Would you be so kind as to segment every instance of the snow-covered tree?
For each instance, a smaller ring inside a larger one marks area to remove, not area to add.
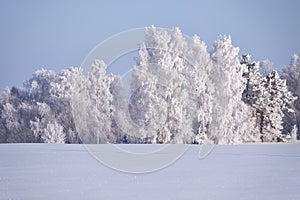
[[[259,127],[259,123],[257,119],[259,114],[259,105],[258,101],[260,97],[263,90],[263,86],[262,84],[263,78],[260,73],[259,70],[259,62],[255,62],[251,61],[251,56],[249,55],[242,55],[241,60],[241,64],[242,64],[246,66],[246,70],[243,75],[244,78],[246,78],[246,86],[244,91],[242,95],[242,99],[246,104],[250,106],[253,123],[254,129],[252,132],[249,132],[249,136],[252,136],[252,141],[255,142],[260,141]]]
[[[40,137],[43,131],[46,127],[49,122],[53,122],[54,120],[58,123],[63,126],[64,132],[66,135],[66,143],[78,143],[79,141],[76,132],[75,125],[73,119],[70,101],[71,101],[72,95],[75,89],[75,85],[74,81],[79,75],[80,77],[80,72],[78,68],[73,67],[64,70],[59,74],[57,74],[53,71],[44,69],[36,71],[33,77],[24,83],[25,87],[30,93],[30,97],[32,106],[38,107],[40,113],[31,120],[31,129],[34,133]],[[48,113],[45,113],[47,109]],[[46,109],[43,111],[41,110]]]
[[[290,65],[282,69],[282,78],[286,80],[286,85],[287,83],[288,88],[292,93],[297,98],[294,103],[294,108],[295,112],[293,115],[289,114],[285,114],[285,129],[291,130],[291,129],[295,123],[296,124],[298,128],[298,137],[300,134],[300,129],[299,131],[300,123],[300,67],[299,56],[295,54],[293,56],[292,54]]]
[[[43,138],[42,140],[42,136],[44,133],[44,131],[49,123],[57,123],[56,120],[56,119],[52,111],[50,106],[47,103],[43,102],[38,102],[35,104],[31,106],[35,106],[37,108],[37,112],[35,115],[31,120],[30,118],[30,128],[34,135],[36,137],[41,139],[40,142],[44,142]]]
[[[52,107],[52,112],[55,112],[55,117],[58,122],[63,126],[63,129],[66,135],[66,143],[78,143],[80,142],[75,125],[72,113],[71,101],[73,97],[74,92],[76,89],[76,82],[75,82],[81,75],[81,69],[80,69],[76,67],[70,67],[70,68],[62,70],[60,74],[59,75],[59,81],[55,83],[52,84],[52,87],[53,97],[55,97],[55,102],[56,106],[54,110]]]
[[[19,120],[20,115],[19,114],[19,106],[15,107],[10,103],[5,103],[7,104],[3,105],[2,118],[4,121],[7,137],[7,142],[19,142],[23,141],[24,142],[28,142],[26,136],[24,134],[22,125]]]
[[[111,130],[112,115],[114,108],[112,103],[113,99],[112,94],[110,90],[111,83],[113,82],[114,77],[106,75],[106,66],[103,61],[95,60],[92,66],[91,71],[86,74],[79,77],[76,81],[76,89],[72,103],[73,113],[77,127],[77,131],[80,133],[80,137],[83,143],[101,143],[114,142],[115,138],[112,137]]]
[[[259,62],[259,68],[261,73],[263,77],[265,77],[273,71],[273,63],[271,61],[267,60],[262,60],[264,61]]]
[[[192,118],[192,113],[195,109],[194,104],[190,95],[191,88],[187,79],[186,68],[190,65],[185,59],[187,52],[187,43],[180,30],[176,28],[171,32],[153,27],[145,28],[145,45],[142,44],[139,52],[139,56],[136,69],[133,72],[133,90],[135,90],[134,96],[135,100],[134,103],[135,113],[139,113],[140,119],[142,114],[145,121],[153,120],[158,122],[159,127],[151,126],[151,131],[157,132],[151,140],[152,142],[163,143],[190,143],[193,141]]]
[[[250,112],[248,107],[242,100],[242,95],[246,85],[246,79],[242,76],[246,70],[245,65],[240,64],[238,57],[239,48],[232,45],[230,36],[220,36],[214,45],[210,54],[214,67],[212,72],[213,74],[212,78],[215,85],[214,102],[212,120],[211,133],[210,138],[216,143],[230,143],[243,142],[249,131],[251,131],[252,125]]]
[[[72,81],[74,77],[78,76],[78,68],[71,68],[62,71],[62,73],[57,74],[53,71],[44,69],[36,71],[32,78],[25,82],[24,85],[25,89],[13,87],[9,90],[8,88],[1,96],[0,101],[0,115],[1,129],[0,133],[2,142],[43,142],[42,136],[48,124],[56,122],[63,127],[63,132],[66,133],[66,143],[77,143],[78,141],[77,135],[71,111],[70,101],[73,88],[70,86],[74,85]]]
[[[298,132],[297,128],[298,129],[296,125],[295,124],[292,130],[289,134],[287,134],[286,138],[288,141],[289,142],[293,143],[297,142],[297,130]]]
[[[248,104],[255,108],[257,106],[255,106],[261,92],[262,86],[261,84],[263,79],[260,73],[259,72],[259,63],[257,62],[252,62],[251,60],[251,56],[249,55],[243,55],[241,59],[241,64],[242,64],[246,65],[247,69],[243,75],[246,79],[246,85],[245,89],[243,93],[243,101]]]
[[[281,133],[283,126],[282,127],[284,113],[283,112],[285,109],[289,112],[294,112],[291,106],[292,106],[295,99],[289,91],[288,91],[285,80],[281,79],[276,71],[272,71],[267,77],[265,77],[262,83],[262,91],[257,102],[260,118],[259,120],[260,128],[261,139],[263,142],[268,141],[274,141],[281,140]]]
[[[36,112],[36,108],[31,106],[28,101],[29,97],[27,92],[21,89],[12,86],[12,90],[6,89],[0,99],[1,104],[0,105],[0,115],[1,113],[0,119],[1,125],[3,129],[0,131],[1,135],[5,138],[1,138],[2,142],[38,142],[38,138],[33,135],[30,129],[30,119],[33,118]]]
[[[297,128],[298,129],[296,125],[295,124],[291,132],[291,140],[292,142],[296,142],[297,140],[297,130],[298,132]]]
[[[0,98],[0,142],[95,143],[203,143],[207,142],[224,143],[231,143],[269,141],[283,141],[282,133],[289,133],[287,137],[295,136],[294,118],[288,118],[289,114],[296,110],[295,114],[299,126],[300,106],[299,99],[293,104],[295,99],[287,89],[287,85],[292,92],[294,96],[300,97],[300,72],[299,59],[297,55],[293,55],[290,66],[283,69],[283,76],[287,81],[280,79],[276,71],[267,74],[271,69],[269,61],[259,63],[250,61],[250,55],[243,55],[240,61],[238,57],[239,48],[233,46],[230,37],[220,36],[209,53],[205,44],[197,35],[190,39],[184,36],[178,28],[171,30],[160,29],[153,26],[145,29],[145,41],[140,46],[135,68],[122,77],[106,74],[106,66],[103,61],[95,60],[88,72],[75,67],[63,70],[59,73],[44,69],[36,71],[30,79],[24,83],[24,89],[13,87],[4,91]],[[259,65],[267,75],[264,79],[259,72]]]
[[[261,76],[258,70],[258,66],[264,66],[266,72],[266,69],[271,69],[269,61],[265,61],[263,64],[259,64],[256,62],[251,62],[249,54],[242,57],[241,63],[247,65],[248,71],[244,75],[247,80],[247,85],[245,90],[243,94],[243,100],[252,107],[253,111],[254,121],[254,125],[259,129],[261,141],[274,141],[281,140],[282,122],[285,113],[293,112],[292,107],[294,99],[291,94],[287,89],[285,81],[280,79],[277,72],[273,71],[264,78]]]
[[[145,43],[141,44],[137,61],[137,66],[133,69],[130,89],[132,94],[130,98],[129,105],[130,117],[137,127],[131,131],[145,139],[147,143],[169,143],[171,139],[171,134],[170,130],[166,128],[170,123],[170,118],[167,119],[168,105],[170,101],[167,96],[168,83],[166,81],[166,75],[169,71],[165,65],[161,65],[163,61],[162,57],[167,55],[168,47],[168,43],[170,39],[170,35],[165,31],[161,30],[157,30],[153,27],[145,29],[146,39]]]
[[[31,97],[35,101],[48,103],[48,102],[51,98],[53,90],[52,89],[53,84],[54,84],[59,81],[59,76],[57,75],[55,71],[51,70],[41,69],[42,70],[38,70],[32,75],[34,76],[27,81],[23,82],[25,87],[30,93]]]
[[[188,58],[192,65],[192,67],[188,69],[188,73],[189,82],[193,87],[193,92],[195,95],[195,100],[197,112],[197,123],[196,127],[193,127],[196,134],[195,139],[195,143],[203,143],[207,142],[209,133],[208,133],[212,120],[213,99],[214,87],[212,80],[211,74],[212,68],[212,64],[209,53],[207,52],[207,48],[205,44],[196,34],[193,38],[189,52]]]
[[[47,124],[47,126],[43,131],[42,138],[45,142],[46,143],[59,143],[57,144],[65,143],[65,133],[63,131],[63,127],[59,124],[56,122],[52,123]]]

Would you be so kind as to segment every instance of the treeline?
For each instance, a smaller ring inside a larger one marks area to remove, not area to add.
[[[290,65],[283,68],[281,78],[276,71],[270,69],[268,63],[251,61],[249,55],[239,55],[239,48],[232,45],[230,37],[220,36],[209,52],[204,42],[197,35],[190,39],[184,37],[178,28],[168,31],[149,26],[145,31],[145,41],[140,46],[134,69],[124,77],[106,73],[106,64],[102,61],[96,60],[88,73],[83,73],[84,69],[73,67],[63,70],[58,74],[50,70],[39,70],[34,73],[33,77],[25,82],[23,88],[12,87],[5,90],[0,97],[0,143],[13,142],[79,143],[199,143],[211,142],[221,144],[253,142],[285,142],[295,140],[300,122],[300,83],[300,67],[298,55],[293,55]],[[265,77],[260,72],[260,66],[264,67]]]

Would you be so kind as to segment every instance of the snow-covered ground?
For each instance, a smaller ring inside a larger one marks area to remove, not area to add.
[[[273,199],[300,199],[300,144],[258,144],[236,145],[217,145],[209,156],[202,160],[198,159],[199,146],[191,146],[185,154],[176,162],[167,168],[153,173],[141,174],[131,174],[119,172],[106,167],[93,158],[82,145],[21,144],[0,144],[0,200],[13,199],[31,200],[38,199],[66,199],[70,200],[77,199],[156,199],[198,199]],[[142,148],[141,144],[130,148]]]

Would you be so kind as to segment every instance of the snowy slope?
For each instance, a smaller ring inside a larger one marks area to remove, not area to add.
[[[274,199],[300,199],[300,144],[276,144],[220,145],[216,146],[210,155],[201,161],[197,157],[199,146],[191,146],[185,154],[175,163],[169,167],[154,173],[136,175],[118,172],[104,166],[97,161],[80,145],[17,144],[0,144],[0,200],[13,199],[67,199],[71,200],[76,199],[172,199]],[[134,146],[130,148],[141,148],[141,146]]]

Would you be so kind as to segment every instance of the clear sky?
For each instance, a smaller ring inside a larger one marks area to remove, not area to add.
[[[42,68],[54,70],[58,72],[62,69],[71,66],[79,66],[90,51],[99,43],[112,35],[130,29],[153,25],[166,28],[179,27],[183,33],[192,36],[196,33],[210,47],[220,34],[231,34],[234,45],[240,46],[240,53],[251,53],[253,60],[262,60],[269,59],[274,65],[275,69],[280,69],[285,65],[289,64],[291,54],[295,53],[300,54],[300,1],[294,0],[258,0],[240,1],[236,0],[178,1],[149,0],[123,1],[108,0],[102,1],[77,0],[63,1],[56,0],[48,1],[31,0],[21,1],[9,0],[5,1],[0,0],[0,93],[7,86],[21,86],[23,81],[30,78],[35,70]]]

